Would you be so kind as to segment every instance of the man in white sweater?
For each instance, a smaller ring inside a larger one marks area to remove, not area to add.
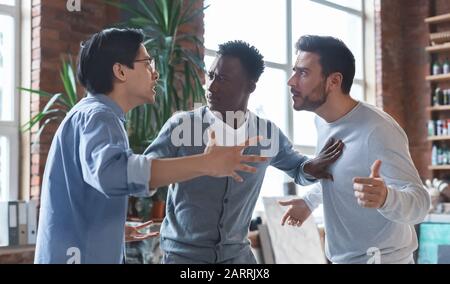
[[[346,146],[340,159],[329,168],[334,180],[322,180],[302,198],[279,203],[284,206],[289,206],[282,220],[282,224],[300,226],[303,222],[319,204],[323,202],[326,239],[326,255],[332,263],[413,263],[413,253],[418,246],[414,225],[421,222],[426,215],[430,206],[430,200],[410,157],[407,137],[405,133],[392,117],[377,108],[351,98],[350,92],[355,72],[355,60],[353,55],[343,42],[332,37],[302,36],[297,43],[298,57],[294,69],[294,73],[288,82],[291,89],[294,110],[312,111],[317,114],[315,122],[318,133],[318,142],[317,149],[321,149],[324,142],[330,138],[341,139]]]

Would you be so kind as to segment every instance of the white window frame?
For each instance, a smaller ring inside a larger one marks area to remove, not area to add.
[[[5,201],[16,200],[18,199],[19,177],[18,179],[19,157],[19,107],[20,105],[19,94],[16,89],[13,94],[13,102],[14,108],[12,121],[0,121],[0,136],[5,136],[8,142],[9,149],[7,157],[9,167],[6,167],[7,171],[6,176],[8,176],[7,187],[10,189],[2,193],[1,198]],[[14,17],[14,59],[15,67],[14,86],[17,87],[20,83],[20,75],[21,65],[19,48],[21,41],[20,35],[21,27],[21,0],[16,0],[14,6],[4,5],[0,5],[0,14]]]

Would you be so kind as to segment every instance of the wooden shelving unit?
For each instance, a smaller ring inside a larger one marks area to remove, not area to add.
[[[429,166],[429,170],[438,171],[443,171],[450,170],[450,165],[440,165],[438,166]]]
[[[427,140],[432,141],[450,141],[450,136],[431,136],[427,138],[429,139]]]
[[[430,27],[430,46],[425,47],[425,51],[430,55],[431,63],[438,61],[443,63],[443,58],[450,54],[450,31],[446,30],[438,29],[434,27],[442,23],[450,23],[450,13],[430,17],[425,19],[425,21]],[[446,149],[450,149],[450,135],[442,135],[440,136],[432,136],[428,137],[428,140],[434,149],[438,149],[437,153],[433,151],[436,155],[447,155]],[[431,84],[432,90],[431,96],[435,95],[435,91],[437,88],[448,89],[448,84],[450,84],[450,74],[440,74],[438,75],[430,75],[425,78]],[[442,120],[448,120],[450,117],[450,105],[437,105],[427,107],[427,110],[430,114],[430,116],[433,121]],[[450,173],[450,165],[429,165],[428,169],[433,172],[433,177],[437,177],[439,178]],[[430,97],[430,102],[435,100]],[[435,156],[434,159],[439,158]],[[437,127],[435,123],[435,129]]]
[[[442,74],[438,75],[430,75],[426,77],[426,80],[432,82],[441,82],[450,81],[450,74]]]
[[[441,106],[437,106],[427,107],[427,111],[432,112],[439,112],[450,111],[450,105],[445,105]]]
[[[445,14],[431,17],[425,19],[425,23],[432,24],[437,24],[446,22],[450,22],[450,13]]]
[[[445,44],[440,44],[426,47],[425,50],[429,53],[436,53],[448,51],[450,52],[450,43],[443,43]]]

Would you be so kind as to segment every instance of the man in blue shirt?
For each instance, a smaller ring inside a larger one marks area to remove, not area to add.
[[[333,178],[327,173],[327,169],[340,155],[343,148],[342,142],[330,140],[316,159],[310,159],[297,153],[288,139],[275,124],[258,116],[247,110],[249,96],[255,90],[257,82],[264,69],[264,61],[257,49],[240,40],[219,45],[218,54],[208,73],[207,94],[208,107],[202,107],[190,112],[181,113],[174,116],[165,124],[158,137],[145,152],[152,158],[167,157],[180,157],[200,153],[206,148],[201,138],[207,129],[212,129],[216,132],[215,143],[229,146],[238,144],[246,139],[249,135],[257,133],[267,139],[255,146],[245,150],[247,154],[267,156],[268,160],[257,165],[257,173],[252,175],[244,174],[244,183],[238,183],[230,178],[202,177],[183,182],[175,183],[169,190],[167,200],[166,215],[161,228],[161,247],[164,252],[163,263],[220,263],[224,264],[255,263],[255,259],[251,251],[247,237],[251,218],[261,187],[267,167],[271,165],[287,173],[299,184],[308,184],[316,181],[316,178]]]
[[[236,171],[247,172],[255,172],[255,168],[247,165],[242,162],[262,162],[264,158],[253,156],[245,156],[241,153],[245,147],[221,147],[212,145],[204,152],[182,158],[158,160],[132,153],[124,126],[126,112],[137,106],[155,101],[155,88],[158,77],[153,60],[147,52],[143,44],[143,33],[138,30],[127,29],[123,30],[109,29],[95,34],[82,45],[79,58],[78,71],[78,78],[89,94],[78,103],[67,115],[56,132],[49,153],[43,180],[41,206],[35,259],[35,263],[122,263],[124,255],[125,226],[128,196],[132,194],[149,194],[149,189],[204,175],[215,176],[233,176],[238,178]]]

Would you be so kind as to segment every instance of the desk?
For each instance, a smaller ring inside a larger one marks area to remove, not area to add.
[[[28,245],[28,246],[6,247],[0,247],[0,264],[32,264],[34,260],[35,245]]]
[[[450,214],[428,214],[425,218],[423,222],[423,223],[427,222],[432,223],[450,223]]]

